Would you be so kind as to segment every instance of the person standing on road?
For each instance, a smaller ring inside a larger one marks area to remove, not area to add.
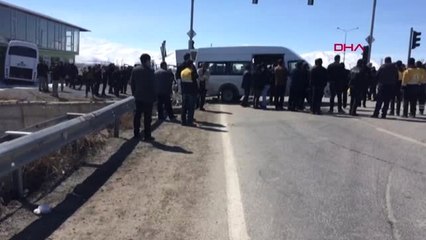
[[[368,100],[376,101],[377,95],[377,72],[375,68],[371,63],[368,64],[368,69],[370,73],[369,76],[368,96]]]
[[[94,75],[94,71],[93,67],[89,66],[87,70],[87,72],[83,73],[84,82],[86,83],[85,93],[85,97],[88,98],[88,93],[90,92],[93,99],[95,96],[94,89],[95,79]]]
[[[350,108],[350,115],[355,116],[357,116],[357,109],[362,98],[362,89],[365,84],[366,84],[367,80],[367,76],[362,58],[357,63],[356,67],[352,68],[350,72],[349,78],[350,78],[349,82],[349,86],[351,95]]]
[[[279,59],[277,63],[277,65],[274,70],[275,88],[275,106],[276,110],[283,110],[284,108],[284,100],[286,88],[287,83],[288,73],[287,69],[283,65],[283,60]]]
[[[59,82],[61,85],[61,92],[64,92],[65,81],[66,77],[67,74],[66,69],[62,61],[58,63],[60,64],[58,66],[59,76]]]
[[[336,55],[334,59],[334,63],[330,64],[327,69],[328,75],[328,79],[330,90],[330,108],[329,113],[333,113],[334,110],[335,98],[337,95],[338,103],[338,112],[342,114],[346,112],[342,109],[342,99],[341,88],[340,90],[342,83],[340,82],[344,81],[344,69],[340,63],[340,55]]]
[[[267,109],[267,105],[268,105],[267,99],[268,93],[271,87],[272,79],[273,81],[272,74],[265,64],[262,69],[263,69],[261,75],[264,82],[264,86],[262,90],[262,109]]]
[[[142,113],[144,114],[144,141],[153,141],[154,139],[151,135],[151,128],[153,105],[156,99],[157,95],[155,85],[155,77],[154,72],[151,68],[151,59],[150,55],[146,54],[141,54],[140,60],[142,65],[135,68],[133,70],[130,77],[132,93],[135,99],[136,109],[135,109],[133,125],[134,125],[134,138],[140,138],[140,129]]]
[[[196,126],[194,123],[194,117],[195,107],[197,99],[198,88],[197,83],[198,76],[196,67],[194,66],[193,62],[190,58],[190,54],[188,53],[184,55],[184,63],[179,66],[176,72],[177,77],[180,81],[182,96],[182,107],[181,120],[183,126]]]
[[[309,104],[310,102],[310,98],[309,89],[310,85],[309,80],[309,73],[310,75],[309,64],[305,62],[302,65],[300,88],[298,95],[297,106],[298,110],[303,111],[304,111],[305,107],[305,97],[307,101]]]
[[[303,63],[304,62],[301,61],[297,62],[295,68],[291,73],[291,81],[289,98],[288,105],[288,110],[291,111],[296,111],[300,104],[301,93],[303,90],[303,73],[302,66],[303,68]]]
[[[390,101],[395,91],[395,87],[398,81],[398,70],[395,65],[392,61],[390,57],[385,57],[385,64],[381,66],[377,73],[378,87],[378,91],[376,103],[375,110],[372,116],[374,118],[378,118],[380,110],[382,110],[381,118],[386,118],[387,113],[389,106]],[[383,104],[383,109],[382,107]]]
[[[248,101],[249,101],[250,92],[252,87],[252,76],[251,72],[250,65],[246,65],[245,68],[245,72],[244,70],[241,88],[244,89],[244,94],[241,106],[246,107],[250,106],[249,105]]]
[[[312,101],[311,110],[313,114],[321,115],[323,113],[321,112],[322,98],[324,93],[324,89],[327,83],[327,70],[322,66],[322,62],[323,63],[321,58],[315,60],[315,66],[312,68],[310,76],[310,84],[312,88]]]
[[[165,120],[164,110],[171,121],[176,120],[176,116],[173,113],[173,111],[171,103],[172,85],[174,81],[174,77],[173,73],[169,72],[167,69],[167,63],[163,61],[160,65],[160,69],[155,72],[155,80],[157,85],[158,95],[157,107],[159,120]]]
[[[396,115],[395,114],[395,102],[396,104],[396,112],[397,116],[400,116],[400,112],[402,99],[402,93],[401,89],[402,83],[402,76],[404,71],[404,67],[403,66],[402,61],[397,61],[396,64],[396,66],[398,70],[398,81],[396,85],[395,86],[394,94],[393,94],[390,105],[390,111],[389,115],[392,116]]]
[[[201,111],[205,111],[204,107],[205,103],[206,96],[207,90],[208,81],[210,77],[210,72],[208,68],[208,64],[206,63],[202,63],[200,68],[198,70],[198,76],[199,96],[199,106]]]
[[[408,108],[410,105],[410,116],[414,118],[416,115],[416,108],[418,93],[418,88],[420,80],[419,72],[416,68],[415,64],[415,60],[414,58],[410,58],[408,62],[408,66],[407,70],[404,71],[402,81],[402,86],[404,99],[403,108],[403,116],[404,118],[408,117]]]
[[[342,87],[341,91],[342,97],[342,108],[346,109],[346,108],[348,104],[348,97],[349,81],[350,73],[351,71],[347,69],[346,68],[344,63],[341,63],[342,67],[344,71],[343,73]]]
[[[62,75],[62,69],[59,63],[54,63],[52,66],[51,72],[52,84],[52,96],[57,98],[59,97],[58,93],[59,83],[61,81]]]
[[[419,110],[420,114],[423,115],[424,115],[425,106],[426,98],[426,92],[425,88],[426,84],[426,71],[422,63],[423,62],[417,61],[416,64],[417,69],[419,76],[418,96]]]
[[[41,60],[37,67],[37,71],[39,83],[39,91],[44,92],[49,92],[48,81],[48,74],[49,68],[46,63],[42,60]]]
[[[254,75],[253,73],[253,78],[254,96],[254,108],[257,109],[260,107],[260,102],[259,104],[260,98],[260,96],[265,85],[264,79],[262,78],[263,66],[261,65],[257,65],[256,68]]]

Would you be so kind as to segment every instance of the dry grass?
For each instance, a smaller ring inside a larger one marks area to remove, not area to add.
[[[133,113],[130,112],[123,115],[120,120],[120,129],[126,130],[133,129]]]
[[[30,192],[36,190],[46,181],[51,181],[56,182],[61,180],[68,176],[83,163],[86,158],[92,154],[95,154],[106,142],[106,141],[109,136],[109,131],[102,131],[102,132],[90,135],[64,147],[58,151],[28,165],[24,167],[24,185]]]

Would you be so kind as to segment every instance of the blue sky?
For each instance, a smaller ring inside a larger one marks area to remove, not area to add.
[[[316,51],[333,51],[333,43],[341,43],[344,39],[344,33],[335,28],[347,28],[359,27],[359,30],[348,33],[348,43],[366,44],[365,38],[369,35],[373,0],[315,0],[315,6],[307,6],[307,0],[260,0],[258,5],[251,4],[251,0],[195,0],[195,19],[194,28],[197,33],[195,40],[197,47],[240,45],[273,45],[289,47],[299,54]],[[105,1],[97,0],[83,1],[79,0],[67,1],[41,0],[13,0],[13,4],[55,17],[91,30],[91,33],[82,33],[84,37],[97,38],[116,43],[131,48],[157,52],[162,41],[167,40],[168,50],[186,48],[188,39],[186,34],[189,30],[190,0],[135,0]],[[379,60],[388,55],[405,61],[407,57],[409,32],[410,26],[424,33],[421,47],[414,50],[412,56],[421,59],[426,59],[426,24],[424,17],[426,6],[426,0],[378,0],[373,50],[373,58]]]

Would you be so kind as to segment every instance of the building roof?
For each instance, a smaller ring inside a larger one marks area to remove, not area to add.
[[[46,15],[29,10],[7,2],[0,0],[0,6],[3,6],[20,11],[32,15],[40,17],[46,19],[62,24],[72,27],[76,28],[80,31],[84,32],[88,32],[89,30],[83,28],[69,23],[63,21]]]

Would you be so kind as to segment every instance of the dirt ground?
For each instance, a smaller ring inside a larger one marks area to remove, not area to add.
[[[44,198],[32,204],[24,204],[19,211],[5,219],[0,219],[0,239],[84,239],[227,239],[226,202],[224,167],[221,151],[221,135],[224,131],[216,113],[197,113],[196,117],[200,123],[200,127],[196,128],[183,127],[179,124],[166,122],[157,125],[153,135],[157,139],[153,144],[132,140],[130,130],[124,131],[119,139],[110,139],[103,150]],[[52,213],[42,217],[34,216],[31,206],[40,203],[48,203],[55,207]]]

